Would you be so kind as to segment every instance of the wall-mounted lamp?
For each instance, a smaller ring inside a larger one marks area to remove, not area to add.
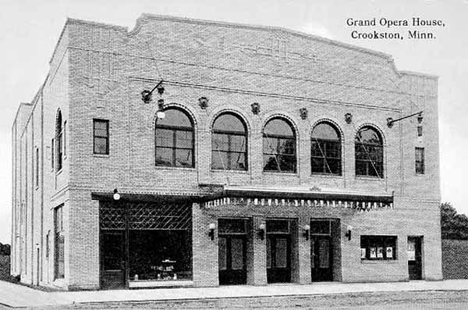
[[[350,113],[346,113],[345,116],[345,120],[347,124],[350,124],[352,121],[352,114]]]
[[[120,200],[120,194],[118,192],[117,188],[114,189],[113,199],[116,201]]]
[[[259,225],[258,230],[258,234],[261,240],[264,240],[266,227],[264,223],[263,223]]]
[[[214,231],[216,227],[215,223],[210,223],[209,226],[209,234],[208,234],[212,241],[213,239],[214,241]]]
[[[157,88],[159,95],[162,95],[164,92],[164,88],[162,84],[163,82],[163,80],[161,80],[151,91],[147,90],[143,90],[141,94],[142,96],[142,101],[146,104],[150,103],[152,100],[152,94]]]
[[[347,232],[345,233],[345,237],[346,237],[349,239],[347,240],[351,240],[352,233],[353,227],[350,225],[348,225],[347,228]]]
[[[304,230],[303,234],[306,240],[309,240],[310,230],[310,225],[306,224],[305,226],[304,224],[303,230]]]
[[[422,115],[423,111],[419,111],[421,112],[417,112],[410,115],[406,116],[393,120],[391,117],[387,118],[387,126],[390,128],[392,128],[393,124],[402,120],[413,116],[418,115],[417,119],[419,124],[421,124],[423,120],[423,116]]]

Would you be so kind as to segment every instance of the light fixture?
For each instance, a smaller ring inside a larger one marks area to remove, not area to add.
[[[258,230],[258,234],[261,240],[264,240],[266,227],[264,223],[263,223],[259,225]]]
[[[303,230],[304,230],[303,234],[306,240],[309,240],[310,230],[310,225],[306,224],[305,226],[304,224]]]
[[[352,114],[350,113],[346,113],[345,116],[345,120],[347,124],[350,124],[352,121]]]
[[[352,232],[353,227],[350,225],[348,225],[347,228],[347,232],[345,233],[345,237],[349,238],[347,239],[350,240],[351,240]]]
[[[118,192],[117,188],[114,189],[113,199],[116,201],[120,200],[120,194]]]
[[[393,120],[391,117],[387,118],[387,126],[391,129],[394,123],[402,120],[413,116],[418,115],[417,119],[419,124],[421,124],[423,120],[423,116],[422,115],[423,111],[420,111],[406,116]]]
[[[212,241],[213,239],[214,241],[214,231],[216,227],[215,223],[210,223],[209,226],[209,234],[208,234]]]
[[[157,88],[159,95],[162,95],[164,93],[163,80],[161,80],[151,91],[147,90],[143,90],[141,94],[142,96],[142,101],[146,104],[150,103],[152,100],[152,94]]]

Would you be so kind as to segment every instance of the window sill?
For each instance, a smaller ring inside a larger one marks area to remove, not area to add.
[[[388,260],[383,259],[379,260],[380,259],[372,260],[365,260],[361,259],[361,263],[364,264],[396,264],[400,262],[396,259]]]
[[[292,176],[299,177],[298,173],[290,172],[281,172],[267,171],[263,171],[263,175],[267,175],[284,176]]]
[[[100,158],[108,158],[111,156],[108,154],[94,154],[93,152],[93,157]]]
[[[385,177],[379,178],[380,177],[364,176],[356,176],[355,178],[356,180],[371,181],[384,181],[386,178]]]
[[[248,175],[249,173],[249,171],[247,170],[232,170],[216,169],[212,169],[210,170],[214,173],[228,173],[243,174]]]
[[[315,174],[311,174],[310,177],[314,177],[327,178],[337,178],[341,179],[345,177],[341,174],[336,174],[314,173]]]
[[[185,171],[196,171],[196,168],[194,167],[181,167],[163,166],[159,166],[155,165],[155,168],[158,170],[168,170]]]

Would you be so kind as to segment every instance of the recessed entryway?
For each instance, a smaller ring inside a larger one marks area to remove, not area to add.
[[[422,280],[422,272],[423,271],[422,264],[422,249],[423,237],[419,236],[408,236],[407,248],[408,264],[409,280]]]

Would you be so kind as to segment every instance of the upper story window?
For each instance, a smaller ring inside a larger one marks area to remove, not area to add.
[[[415,170],[416,174],[424,174],[425,172],[425,167],[424,152],[424,148],[418,147],[416,147],[415,150]]]
[[[40,176],[39,173],[40,172],[39,159],[40,159],[39,148],[36,147],[35,150],[35,184],[36,188],[39,187]]]
[[[155,134],[155,164],[158,166],[181,167],[194,167],[194,126],[190,117],[180,109],[171,108],[166,110],[165,111],[165,117],[161,119],[157,119]]]
[[[383,140],[379,133],[373,128],[369,126],[365,126],[360,129],[355,138],[355,167],[357,176],[369,176],[383,178]]]
[[[340,135],[337,129],[329,123],[323,122],[314,127],[311,138],[311,160],[312,174],[332,174],[341,175],[341,140]]]
[[[296,138],[295,133],[291,124],[282,118],[272,118],[265,126],[263,132],[263,147],[264,171],[289,172],[296,173],[296,165],[297,161],[296,156]]]
[[[230,113],[226,113],[217,117],[213,125],[212,140],[212,169],[239,170],[247,170],[247,133],[246,126],[238,116]]]
[[[96,154],[109,155],[109,121],[107,120],[93,119],[93,153]]]
[[[55,142],[56,143],[55,150],[56,154],[55,158],[56,162],[56,168],[55,166],[56,171],[60,171],[62,169],[63,161],[63,131],[62,114],[60,109],[59,109],[56,116],[56,121]]]

